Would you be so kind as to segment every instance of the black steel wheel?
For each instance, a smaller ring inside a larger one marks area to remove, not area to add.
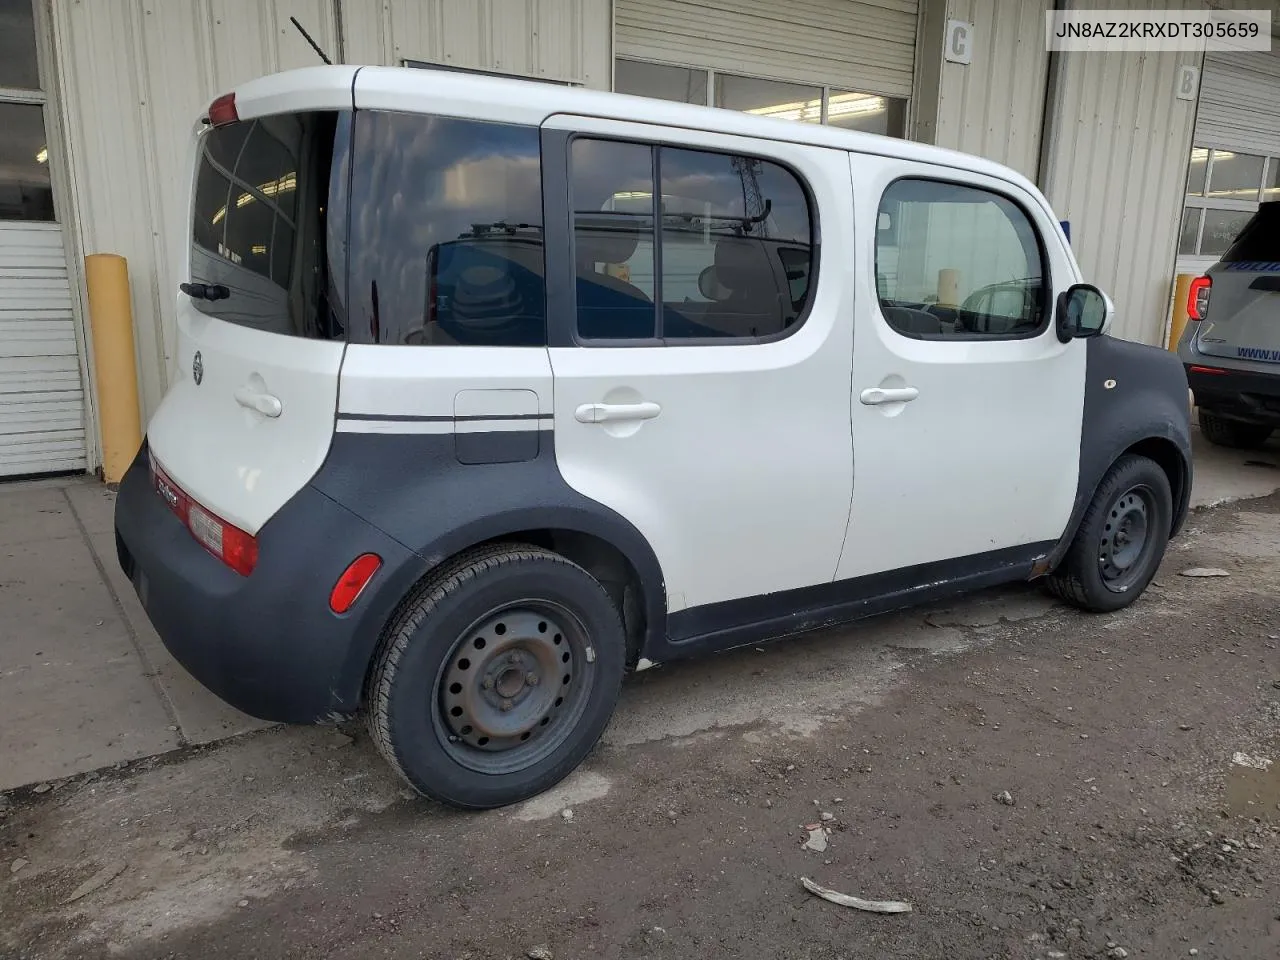
[[[440,709],[435,713],[436,730],[449,754],[461,765],[481,773],[500,774],[527,768],[554,752],[570,733],[587,705],[595,673],[594,652],[582,623],[570,610],[558,604],[523,601],[497,609],[484,617],[462,635],[442,665],[437,687]]]
[[[371,735],[386,760],[419,793],[458,807],[482,809],[511,804],[542,792],[568,775],[588,755],[609,720],[618,696],[626,660],[625,637],[619,614],[603,587],[585,570],[558,554],[534,546],[506,544],[475,549],[444,565],[408,598],[386,633],[368,683],[364,706]]]
[[[1099,485],[1060,564],[1045,580],[1048,589],[1061,599],[1084,609],[1099,612],[1116,611],[1132,603],[1145,589],[1162,561],[1172,525],[1173,500],[1169,479],[1160,466],[1145,456],[1125,455],[1111,467]]]

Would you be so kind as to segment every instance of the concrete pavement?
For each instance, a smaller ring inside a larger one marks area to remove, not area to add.
[[[230,708],[199,686],[165,651],[116,562],[112,526],[113,493],[91,479],[77,478],[0,486],[0,696],[0,791],[81,773],[194,744],[206,743],[267,726]],[[1265,495],[1280,489],[1280,441],[1275,440],[1264,450],[1245,453],[1210,447],[1197,436],[1194,507]]]

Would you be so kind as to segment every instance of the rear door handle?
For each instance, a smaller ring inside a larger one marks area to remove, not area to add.
[[[585,424],[642,420],[651,420],[661,413],[661,406],[655,402],[613,403],[594,403],[581,405],[574,411],[577,421]]]
[[[875,387],[864,390],[860,395],[860,401],[866,405],[876,405],[895,402],[906,402],[916,399],[920,393],[916,387],[907,387],[893,388]]]
[[[278,418],[282,413],[282,403],[276,396],[254,390],[248,387],[240,387],[234,394],[236,402],[247,408],[252,409],[269,418]]]

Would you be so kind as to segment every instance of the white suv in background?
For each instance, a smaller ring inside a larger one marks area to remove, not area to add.
[[[412,69],[330,66],[257,79],[213,103],[192,152],[191,246],[182,252],[176,376],[119,491],[115,520],[119,558],[165,644],[198,679],[234,705],[265,719],[318,723],[362,714],[381,752],[417,791],[468,808],[504,805],[552,786],[584,759],[610,719],[625,671],[806,631],[981,587],[1040,578],[1069,602],[1099,612],[1125,607],[1143,591],[1186,515],[1191,476],[1186,376],[1170,352],[1110,339],[1111,302],[1082,278],[1056,216],[1031,182],[1000,164],[916,143],[727,111],[505,79]]]
[[[1250,448],[1262,446],[1280,424],[1280,201],[1264,202],[1221,259],[1192,283],[1187,307],[1189,320],[1177,347],[1196,401],[1202,434],[1213,443],[1227,447]]]

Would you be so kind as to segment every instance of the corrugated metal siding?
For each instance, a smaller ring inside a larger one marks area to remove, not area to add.
[[[346,62],[396,65],[406,59],[548,79],[572,81],[594,89],[609,89],[611,75],[610,0],[342,0],[342,16]]]
[[[1259,51],[1228,54],[1208,54],[1205,58],[1195,136],[1195,145],[1226,147],[1241,151],[1280,156],[1280,54]]]
[[[1117,305],[1114,335],[1148,343],[1161,343],[1171,281],[1196,104],[1175,98],[1177,71],[1181,65],[1200,63],[1199,53],[1071,53],[1061,55],[1041,186],[1059,217],[1070,221],[1072,246],[1086,279],[1107,291]],[[1127,0],[1133,9],[1161,9],[1176,5],[1163,0]]]
[[[56,224],[0,223],[0,476],[83,469],[87,466],[82,383],[71,291],[61,228]]]
[[[215,96],[241,82],[274,71],[319,63],[317,56],[288,20],[296,15],[321,46],[333,53],[336,39],[332,0],[184,0],[52,0],[57,68],[73,185],[72,198],[85,253],[110,252],[125,256],[129,264],[143,412],[149,417],[164,393],[178,278],[172,264],[187,242],[187,197],[186,152],[194,120]]]
[[[1044,42],[1044,13],[1052,7],[1052,0],[940,0],[930,3],[931,29],[943,33],[946,18],[973,23],[973,63],[965,65],[942,61],[937,71],[936,113],[932,106],[933,98],[921,90],[917,130],[920,139],[1004,163],[1034,180],[1038,172],[1049,57]]]
[[[887,96],[911,96],[917,26],[917,0],[744,0],[726,4],[712,0],[617,0],[615,7],[615,38],[617,56],[682,64],[768,78],[828,85]]]

